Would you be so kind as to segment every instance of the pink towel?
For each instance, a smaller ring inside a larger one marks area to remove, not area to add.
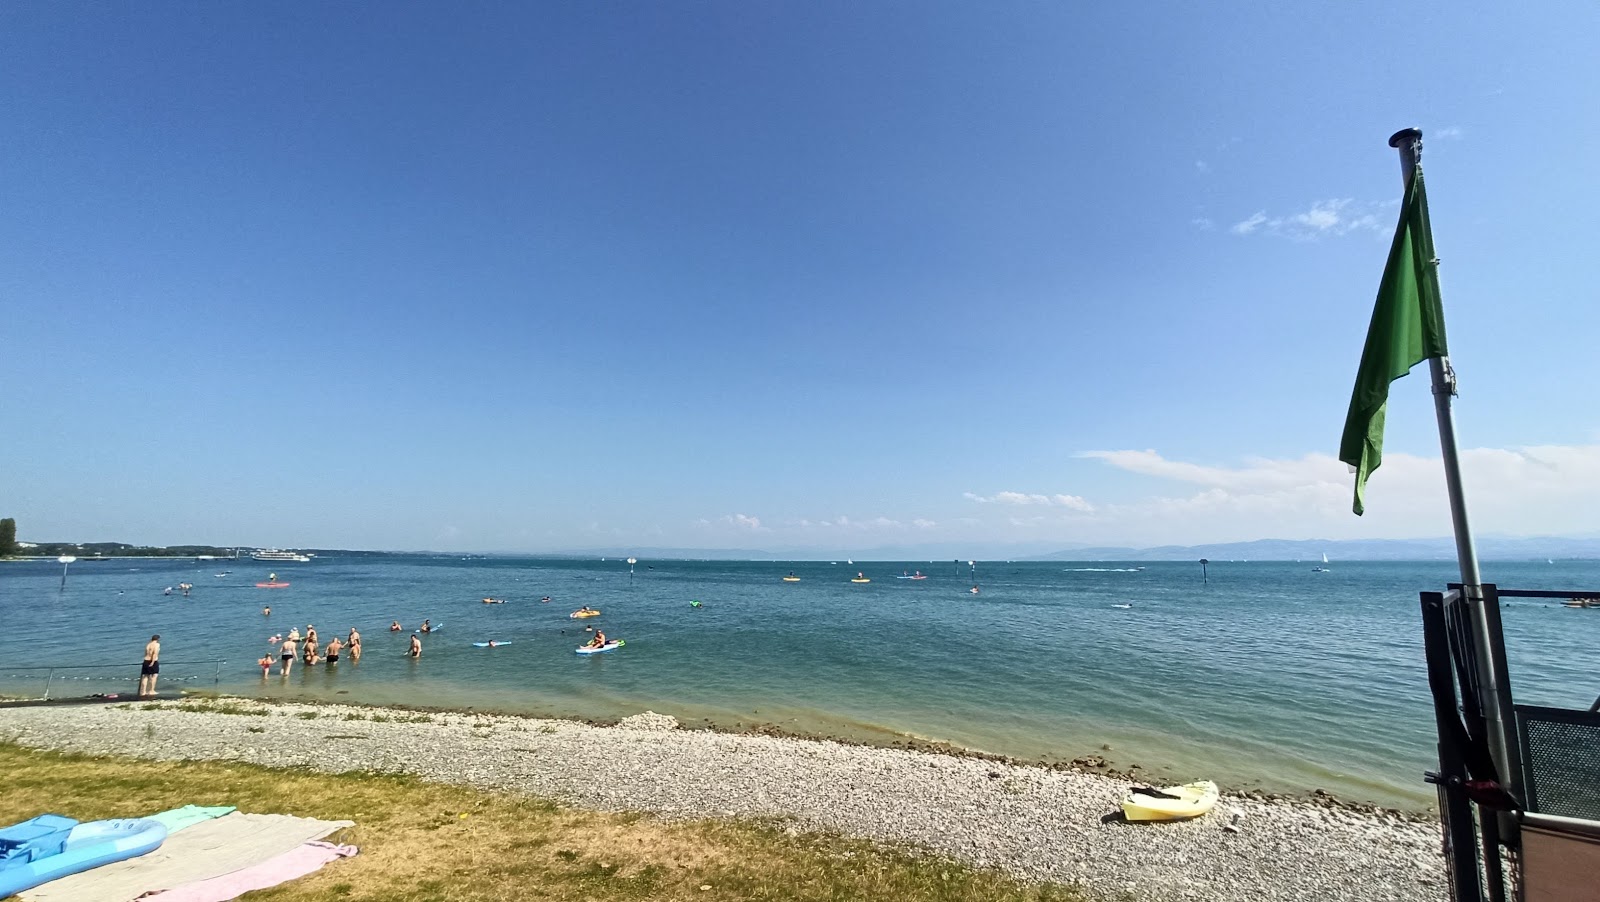
[[[354,846],[312,841],[256,865],[217,877],[186,884],[145,897],[163,902],[226,902],[253,890],[269,888],[315,872],[331,861],[356,855],[359,850]]]

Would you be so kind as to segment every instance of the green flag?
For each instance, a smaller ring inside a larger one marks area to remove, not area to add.
[[[1447,349],[1431,232],[1429,224],[1422,170],[1418,165],[1406,191],[1398,225],[1383,274],[1342,437],[1339,459],[1356,469],[1353,511],[1360,516],[1364,511],[1364,491],[1368,477],[1381,463],[1385,410],[1390,383],[1407,374],[1414,365],[1430,358],[1447,356]]]

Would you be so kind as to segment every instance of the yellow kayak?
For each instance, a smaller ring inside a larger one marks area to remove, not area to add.
[[[798,582],[802,578],[795,576],[786,576],[782,578],[782,581],[789,582]]]
[[[1209,812],[1215,805],[1219,797],[1218,787],[1212,781],[1201,781],[1188,784],[1152,790],[1144,787],[1137,787],[1129,792],[1123,803],[1123,812],[1128,821],[1161,821],[1194,818]]]
[[[597,616],[601,615],[601,611],[597,610],[581,610],[573,612],[568,616],[572,619],[580,619]]]
[[[871,582],[870,578],[852,578],[850,581],[853,583],[869,583]]]

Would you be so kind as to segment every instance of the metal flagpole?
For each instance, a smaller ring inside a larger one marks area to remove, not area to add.
[[[1452,399],[1456,393],[1455,373],[1447,357],[1433,357],[1428,359],[1446,482],[1464,597],[1471,620],[1472,638],[1478,661],[1480,688],[1489,700],[1483,707],[1491,753],[1502,785],[1513,785],[1513,775],[1509,773],[1508,734],[1499,706],[1501,675],[1496,671],[1487,621],[1483,611],[1484,602],[1478,562],[1470,530],[1461,479],[1458,449],[1452,413]],[[1409,189],[1422,153],[1422,133],[1420,129],[1408,128],[1395,133],[1388,144],[1399,151],[1405,189]],[[1438,262],[1436,258],[1427,262],[1431,269],[1424,277],[1436,280]]]

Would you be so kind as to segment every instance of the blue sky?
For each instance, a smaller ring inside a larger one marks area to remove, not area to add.
[[[1421,126],[1450,338],[1464,393],[1457,410],[1475,519],[1484,532],[1596,534],[1600,516],[1600,426],[1591,389],[1600,322],[1592,272],[1600,187],[1593,5],[1342,4],[1278,9],[1154,3],[1087,12],[1059,4],[726,4],[5,4],[0,11],[0,511],[19,520],[21,538],[452,550],[553,550],[607,545],[845,550],[890,545],[1206,542],[1253,538],[1418,536],[1448,533],[1425,373],[1396,384],[1386,465],[1373,479],[1366,518],[1348,514],[1349,476],[1333,458],[1401,187],[1390,132]]]

